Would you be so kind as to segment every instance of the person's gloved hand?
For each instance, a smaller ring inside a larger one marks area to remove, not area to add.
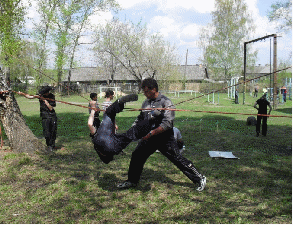
[[[151,111],[150,111],[148,115],[149,119],[150,120],[151,120],[161,115],[161,111],[160,111],[156,109]]]

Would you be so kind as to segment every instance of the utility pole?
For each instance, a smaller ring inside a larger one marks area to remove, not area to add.
[[[271,92],[272,84],[272,77],[271,64],[271,37],[270,40],[270,98],[271,100],[272,90]]]
[[[184,80],[185,83],[184,84],[184,88],[186,91],[186,79],[187,65],[188,54],[188,50],[187,48],[186,57],[185,67]]]
[[[246,85],[246,48],[247,42],[244,42],[244,82],[243,97],[243,104],[245,104],[245,99]]]
[[[277,107],[277,71],[276,73],[277,69],[277,36],[278,35],[274,34],[274,53],[273,64],[274,80],[273,85],[274,83],[274,89],[273,104],[273,108],[276,109]]]

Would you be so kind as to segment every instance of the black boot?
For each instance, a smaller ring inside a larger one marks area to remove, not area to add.
[[[129,95],[124,96],[117,100],[111,105],[107,108],[105,113],[114,121],[113,119],[115,118],[116,114],[124,110],[124,104],[127,102],[133,101],[137,101],[138,99],[138,95],[136,94],[131,94]]]
[[[118,100],[119,103],[124,103],[133,101],[137,101],[138,99],[138,95],[136,94],[130,94],[125,96],[124,96],[119,99]]]

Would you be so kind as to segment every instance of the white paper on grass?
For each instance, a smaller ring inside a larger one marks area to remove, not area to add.
[[[232,152],[215,151],[214,151],[209,151],[209,153],[210,157],[215,158],[220,158],[235,159],[239,159],[239,158],[234,156]]]

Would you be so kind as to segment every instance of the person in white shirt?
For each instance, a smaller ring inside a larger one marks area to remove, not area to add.
[[[180,153],[182,154],[182,153],[185,149],[185,147],[182,137],[181,133],[179,129],[175,127],[173,127],[174,137],[177,142],[177,144],[179,148]]]
[[[179,150],[180,154],[182,154],[185,149],[185,147],[182,137],[181,133],[179,129],[175,127],[173,127],[174,137],[177,143]],[[157,150],[155,151],[158,153],[161,151]]]
[[[92,109],[90,108],[94,108],[99,109],[97,98],[97,94],[95,93],[91,93],[90,95],[91,101],[90,101],[88,106],[89,108],[89,114],[90,114]],[[100,111],[95,111],[94,120],[94,127],[95,125],[96,129],[98,129],[100,125],[100,121],[99,116]]]
[[[114,97],[114,92],[111,90],[107,90],[105,94],[105,100],[102,104],[102,109],[105,110],[113,103],[112,101]]]
[[[104,111],[105,109],[104,114],[106,110],[109,106],[113,104],[112,99],[113,101],[114,95],[114,91],[113,91],[109,89],[108,89],[105,94],[105,100],[102,104],[102,108]],[[118,128],[118,127],[116,123],[115,124],[115,129],[117,132]]]

